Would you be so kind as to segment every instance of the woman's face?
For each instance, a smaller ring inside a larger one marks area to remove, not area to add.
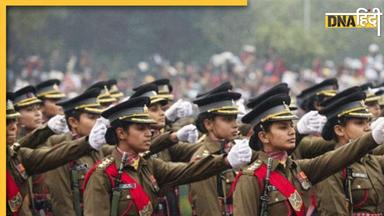
[[[41,107],[40,109],[40,104],[34,104],[22,108],[21,107],[19,111],[20,115],[19,122],[20,127],[24,128],[28,131],[30,131],[42,126],[43,121],[42,116]]]
[[[75,119],[74,117],[70,117],[69,120],[71,127],[72,130],[77,134],[82,137],[84,136],[88,136],[90,133],[92,128],[96,122],[96,121],[100,116],[99,114],[95,114],[83,112],[83,113],[80,114],[79,119]]]
[[[336,134],[338,137],[340,141],[340,138],[345,140],[347,143],[349,140],[353,140],[356,139],[360,137],[367,132],[371,131],[369,124],[369,119],[363,118],[352,118],[347,120],[344,126],[340,125],[335,125],[335,130]]]
[[[11,145],[15,143],[16,142],[17,134],[17,119],[7,119],[6,125],[6,143],[7,145]]]
[[[287,151],[293,149],[295,146],[296,139],[296,135],[293,121],[289,120],[290,121],[280,121],[274,122],[272,123],[268,132],[264,132],[264,131],[259,132],[259,138],[263,143],[264,149],[266,152],[277,151]]]
[[[151,104],[148,108],[148,110],[150,117],[156,121],[156,124],[151,126],[153,126],[156,128],[161,129],[165,127],[165,114],[160,103],[153,103],[155,104]]]
[[[366,102],[367,107],[369,112],[373,115],[373,118],[377,118],[380,117],[381,111],[379,103],[376,101],[372,102]]]
[[[127,132],[125,135],[126,142],[132,150],[136,152],[137,153],[148,151],[151,144],[151,140],[152,136],[150,124],[140,124],[134,123],[128,127]]]
[[[216,138],[219,139],[223,139],[227,141],[230,141],[234,139],[238,134],[238,125],[236,121],[236,119],[237,115],[217,115],[219,116],[215,116],[213,120],[206,119],[204,122],[205,126],[208,131],[208,135],[212,135]]]
[[[56,105],[57,100],[55,100],[45,99],[43,103],[42,110],[42,114],[43,112],[44,116],[47,120],[52,117],[59,114],[64,114],[61,106]]]

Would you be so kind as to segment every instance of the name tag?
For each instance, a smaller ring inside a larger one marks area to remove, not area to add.
[[[365,173],[357,173],[353,172],[352,175],[352,177],[357,178],[368,178],[367,174]]]
[[[121,189],[135,189],[136,188],[136,184],[134,183],[130,183],[132,184],[120,184],[119,187]]]

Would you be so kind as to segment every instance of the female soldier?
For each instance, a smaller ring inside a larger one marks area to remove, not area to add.
[[[206,93],[201,95],[193,102],[199,106],[199,112],[196,122],[197,129],[205,135],[199,142],[201,146],[192,157],[192,161],[197,160],[206,154],[220,154],[226,152],[231,148],[232,142],[238,134],[238,126],[236,120],[239,109],[234,101],[240,98],[241,94],[235,92],[231,92],[232,86],[229,82],[227,82]],[[205,216],[217,216],[225,214],[232,214],[232,201],[226,196],[235,175],[233,170],[227,170],[227,171],[202,181],[197,182],[190,184],[190,194],[193,211],[193,215]]]
[[[35,96],[35,88],[32,86],[27,86],[14,92],[14,101],[15,110],[19,112],[20,114],[18,127],[20,128],[19,137],[23,137],[26,134],[41,126],[43,122],[42,114],[40,106],[42,101]]]
[[[219,156],[209,155],[197,162],[187,164],[166,162],[155,158],[147,160],[139,156],[139,154],[148,150],[151,142],[151,136],[150,125],[156,122],[150,118],[146,107],[149,103],[149,97],[139,97],[137,98],[132,98],[103,112],[102,115],[110,120],[111,124],[109,128],[101,121],[97,122],[90,135],[89,140],[90,144],[101,142],[105,142],[116,145],[116,148],[111,155],[94,166],[87,175],[85,180],[84,203],[84,214],[93,216],[102,215],[151,215],[156,204],[156,198],[160,190],[166,188],[199,180],[208,177],[231,167],[238,167],[247,163],[250,159],[251,155],[251,151],[244,142],[237,145],[228,153],[228,156],[222,155]],[[106,140],[103,139],[105,134]]]
[[[318,211],[320,215],[379,215],[384,213],[384,156],[367,154],[356,162],[346,167],[340,172],[334,174],[323,181],[316,185],[317,195]],[[369,124],[370,119],[373,115],[363,106],[359,109],[350,110],[357,104],[362,103],[362,98],[360,97],[358,88],[350,88],[339,94],[344,93],[344,97],[336,96],[333,98],[329,99],[328,106],[321,112],[329,118],[322,132],[323,138],[327,140],[333,140],[337,143],[335,148],[338,149],[345,145],[350,143],[351,140],[355,140],[371,130]]]
[[[294,126],[292,120],[298,118],[291,113],[288,105],[290,102],[290,97],[284,93],[280,95],[275,95],[270,98],[263,101],[250,112],[242,118],[243,123],[249,123],[253,126],[254,134],[250,142],[251,148],[260,151],[257,159],[237,176],[237,184],[234,184],[234,214],[237,215],[304,215],[310,203],[309,191],[311,184],[315,184],[359,159],[372,149],[376,147],[384,142],[384,137],[382,133],[384,126],[384,122],[379,124],[371,133],[362,136],[351,144],[344,146],[313,159],[299,160],[295,161],[287,156],[287,151],[294,148],[296,139]],[[359,103],[355,103],[350,112],[357,110],[366,109]],[[365,95],[363,93],[359,93],[361,97],[358,101],[364,99]]]
[[[174,97],[170,93],[171,88],[168,80],[159,80],[160,82],[154,82],[142,85],[134,88],[135,93],[130,97],[132,98],[144,96],[148,96],[150,99],[150,103],[148,107],[148,113],[151,118],[155,120],[156,124],[151,124],[151,128],[152,134],[155,139],[152,141],[151,146],[152,157],[156,157],[165,161],[180,162],[189,162],[193,154],[199,147],[199,145],[191,145],[190,143],[195,143],[198,137],[198,133],[194,125],[188,125],[182,128],[175,134],[171,129],[166,127],[166,118],[164,110],[169,104],[170,100]],[[159,215],[166,215],[173,216],[180,215],[179,204],[178,187],[174,188],[170,188],[170,190],[165,192],[165,197],[159,198],[163,201],[157,203],[160,205],[156,207],[155,212]],[[162,149],[155,154],[152,154],[154,149]],[[178,140],[189,143],[176,143]],[[159,89],[161,89],[161,95],[159,90]]]

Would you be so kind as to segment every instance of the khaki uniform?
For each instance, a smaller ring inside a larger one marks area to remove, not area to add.
[[[379,146],[372,150],[372,154],[377,155],[384,155],[384,146],[382,145]]]
[[[213,174],[220,172],[229,168],[222,156],[207,155],[206,157],[196,162],[188,164],[182,163],[175,163],[165,162],[156,158],[147,160],[140,157],[139,165],[136,171],[131,165],[126,165],[123,171],[137,181],[143,188],[149,197],[152,204],[152,210],[156,203],[156,199],[158,195],[159,189],[168,188],[172,187],[176,185],[184,184],[206,178]],[[121,156],[115,149],[109,158],[108,156],[95,170],[90,177],[85,189],[84,196],[84,215],[95,216],[101,216],[110,215],[111,209],[111,205],[112,189],[110,179],[106,174],[105,170],[111,163],[115,163],[116,167],[119,167],[121,160]],[[137,210],[130,195],[129,189],[123,189],[118,204],[118,215],[139,215]],[[151,215],[152,211],[150,210],[144,215]]]
[[[54,132],[46,125],[43,126],[38,128],[31,132],[32,133],[27,134],[18,140],[18,143],[20,143],[20,146],[23,147],[32,148],[32,149],[36,148],[45,143],[45,142],[50,136],[54,135]]]
[[[208,216],[222,215],[223,212],[225,212],[224,205],[224,201],[221,196],[219,200],[218,183],[218,176],[213,176],[204,180],[190,184],[190,196],[193,210],[195,215],[204,216],[204,215]],[[221,151],[221,144],[212,140],[207,136],[199,143],[202,145],[199,149],[193,156],[191,160],[194,161],[198,160],[206,155],[219,155]],[[222,188],[222,192],[224,192],[224,196],[226,196],[234,179],[235,175],[234,171],[230,169],[220,175],[221,182]]]
[[[151,147],[150,151],[153,153],[151,157],[160,159],[164,161],[175,162],[189,162],[193,154],[198,150],[201,145],[199,144],[181,143],[183,142],[173,143],[169,138],[172,131],[161,134],[156,137],[151,143]],[[179,194],[178,187],[171,188],[167,191],[164,191],[165,199],[163,199],[164,204],[163,205],[167,206],[167,215],[173,216],[180,215],[179,202]]]
[[[334,173],[357,160],[363,156],[377,145],[370,134],[366,134],[357,140],[352,144],[341,147],[337,150],[326,153],[318,157],[312,159],[296,160],[288,159],[285,166],[274,159],[271,171],[278,171],[288,179],[294,186],[301,196],[306,208],[310,205],[310,197],[308,192],[310,188],[306,188],[304,184],[300,183],[297,177],[301,171],[307,176],[310,183],[315,184],[323,180]],[[267,155],[264,153],[259,153],[259,158],[248,167],[243,170],[243,174],[238,181],[234,193],[234,215],[249,216],[260,215],[260,197],[263,193],[259,187],[257,177],[254,176],[254,171],[263,163],[267,164]],[[287,198],[282,195],[279,191],[274,190],[269,193],[268,210],[268,215],[286,215],[290,212],[293,212]]]
[[[191,159],[193,155],[201,146],[201,144],[194,144],[178,142],[179,143],[173,143],[170,139],[170,134],[173,132],[167,132],[165,133],[160,135],[154,139],[151,143],[151,147],[150,149],[151,153],[156,153],[151,157],[156,157],[161,159],[165,161],[180,162],[189,162]]]
[[[73,160],[92,150],[85,138],[83,138],[67,143],[63,143],[53,148],[44,147],[37,149],[33,149],[21,147],[20,149],[16,150],[12,150],[11,147],[7,146],[7,171],[9,171],[15,182],[20,191],[21,203],[28,192],[28,184],[27,180],[30,175],[35,174],[41,173],[57,167],[66,163],[71,160]],[[9,207],[7,204],[7,214],[9,214]],[[37,137],[36,135],[31,137]]]
[[[38,175],[34,175],[27,181],[30,181],[30,186],[32,186],[33,195],[35,203],[40,201],[40,204],[45,204],[50,210],[47,210],[45,213],[52,214],[51,210],[50,205],[51,207],[51,196],[46,183],[44,174],[40,174]],[[39,147],[44,146],[45,141],[54,134],[52,130],[51,131],[47,125],[38,128],[27,134],[18,141],[22,147],[26,147],[34,149]],[[22,212],[27,212],[24,211],[25,207],[30,205],[31,200],[25,200],[26,204],[25,204]],[[29,206],[27,211],[30,211]],[[36,133],[39,136],[35,136]],[[25,142],[26,139],[29,142]]]
[[[353,213],[384,213],[384,156],[377,156],[368,154],[356,162],[349,166],[352,171],[352,177],[351,192],[353,203]],[[316,185],[318,211],[320,215],[343,215],[347,216],[353,214],[351,213],[344,189],[346,177],[346,171],[344,170],[336,173],[329,177],[325,180]]]
[[[323,137],[310,135],[302,138],[300,142],[297,147],[292,154],[292,158],[296,160],[301,159],[309,159],[323,154],[326,152],[333,150],[336,144],[334,141],[327,141],[322,138]]]
[[[52,208],[54,215],[77,215],[75,209],[75,199],[73,190],[75,184],[77,185],[76,189],[80,191],[76,198],[80,199],[77,204],[81,205],[82,201],[82,195],[81,190],[83,183],[84,178],[89,169],[99,160],[103,158],[105,152],[112,152],[113,146],[104,145],[101,151],[94,150],[90,151],[86,154],[81,157],[53,170],[49,171],[45,173],[45,179],[50,191],[52,204]],[[54,146],[61,142],[74,140],[71,133],[64,134],[53,136],[47,141],[46,146]],[[78,181],[74,182],[72,178],[74,174],[78,176]]]

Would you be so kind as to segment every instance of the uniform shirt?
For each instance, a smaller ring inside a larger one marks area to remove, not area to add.
[[[219,201],[218,193],[217,188],[217,176],[213,176],[204,180],[190,184],[190,195],[193,209],[197,215],[202,216],[217,216],[221,215],[224,211],[224,207]],[[222,147],[220,143],[206,136],[200,143],[201,146],[192,157],[191,161],[195,161],[205,156],[210,154],[219,155],[221,151]],[[232,170],[227,170],[222,177],[222,191],[225,193],[229,191],[231,183],[234,179],[235,175]]]
[[[198,161],[191,163],[179,163],[165,162],[159,159],[153,158],[148,160],[141,158],[137,170],[130,165],[126,165],[123,171],[137,181],[148,195],[153,206],[152,207],[156,205],[156,199],[158,195],[159,189],[169,188],[177,185],[184,184],[203,179],[220,172],[229,168],[222,156],[207,155],[206,157]],[[110,180],[105,171],[106,165],[101,163],[90,176],[85,188],[84,197],[84,215],[95,216],[101,216],[110,215],[111,208],[112,188]],[[118,205],[118,215],[139,215],[131,197],[128,189],[122,189]],[[119,167],[121,161],[121,156],[115,149],[107,160]]]
[[[351,186],[351,191],[353,203],[353,212],[356,213],[360,212],[371,213],[384,213],[384,156],[367,155],[349,166],[352,170],[352,176],[353,178]],[[346,177],[345,171],[339,171],[318,184],[316,186],[318,210],[320,215],[351,215],[350,209],[344,190],[344,184]]]

